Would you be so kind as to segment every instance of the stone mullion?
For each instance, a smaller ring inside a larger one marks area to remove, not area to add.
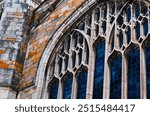
[[[76,61],[75,66],[78,67],[79,65],[79,52],[76,52]]]
[[[58,60],[57,58],[55,62],[55,66],[54,75],[57,76],[58,76],[59,65],[58,64]]]
[[[62,99],[63,97],[63,85],[61,81],[61,79],[59,79],[59,83],[58,92],[57,99]]]
[[[123,99],[127,99],[127,60],[125,55],[124,54],[123,52],[122,59],[122,85],[121,98]]]
[[[51,66],[49,66],[46,79],[45,84],[46,85],[42,87],[46,87],[44,88],[44,92],[42,93],[44,93],[42,98],[47,99],[48,99],[48,94],[49,94],[48,90],[48,86],[49,82],[48,84],[50,78],[50,74],[51,70],[50,71]]]
[[[72,93],[71,97],[72,99],[76,99],[77,97],[77,77],[76,79],[74,72],[73,74],[73,78],[72,89]]]
[[[62,58],[62,68],[61,73],[64,73],[65,71],[65,58]]]
[[[50,67],[49,66],[48,72],[44,86],[44,92],[42,93],[44,93],[42,98],[47,99],[48,99],[48,92],[49,94],[48,89],[48,84],[49,80],[50,76],[49,78]]]
[[[146,67],[145,54],[144,50],[140,45],[140,90],[141,92],[140,93],[141,99],[146,99],[147,98],[146,85]]]
[[[136,38],[135,29],[134,24],[135,26],[134,21],[134,12],[135,14],[134,9],[132,4],[131,7],[131,27],[130,25],[131,31],[131,40],[132,42],[136,42],[137,41]]]
[[[106,34],[106,38],[105,43],[106,41],[105,46],[105,53],[104,68],[104,74],[103,89],[103,99],[109,99],[110,93],[110,72],[109,65],[107,61],[108,61],[108,58],[110,54],[109,47],[111,44],[109,44],[109,38],[110,40],[109,35],[110,34]],[[110,31],[111,27],[111,26],[109,22],[109,8],[107,11],[107,29],[106,33],[110,33],[111,29]],[[107,7],[109,7],[109,5],[107,2]]]
[[[69,70],[72,70],[72,55],[73,43],[73,39],[71,34],[71,40],[70,44],[71,42],[70,47],[69,54],[68,67]]]
[[[114,37],[115,35],[114,39],[115,37],[114,42],[114,49],[118,49],[119,47],[119,34],[117,30],[118,30],[117,27],[118,27],[117,22],[117,20],[115,20],[115,28]],[[115,10],[115,17],[118,18],[117,15],[118,15],[117,10],[117,3],[115,1],[115,7],[116,5]]]
[[[94,74],[94,64],[95,60],[94,56],[93,43],[95,30],[94,29],[94,16],[95,12],[92,12],[92,23],[91,32],[91,36],[89,40],[89,58],[88,73],[87,83],[86,96],[87,99],[92,99],[93,97],[93,88]]]

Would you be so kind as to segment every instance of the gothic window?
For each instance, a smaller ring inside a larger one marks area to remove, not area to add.
[[[127,70],[128,69],[127,73],[128,77],[127,81],[128,83],[128,98],[131,99],[139,99],[140,97],[140,52],[138,47],[137,49],[134,45],[134,47],[131,47],[131,49],[127,55],[128,66]]]
[[[111,76],[110,87],[110,98],[113,99],[121,99],[121,84],[122,70],[122,57],[119,55],[115,54],[114,58],[112,58],[110,66],[111,68],[110,67],[111,72]]]
[[[145,50],[146,58],[146,73],[147,71],[146,75],[147,79],[146,78],[147,90],[147,98],[150,99],[150,43],[148,43]]]
[[[132,99],[137,99],[144,96],[144,93],[140,91],[140,84],[144,84],[145,80],[141,81],[143,72],[141,72],[140,65],[143,65],[143,60],[146,62],[146,68],[144,63],[146,75],[147,94],[147,98],[150,98],[150,74],[149,61],[150,57],[149,53],[150,49],[148,43],[145,48],[145,41],[149,35],[149,8],[147,4],[143,1],[135,0],[137,1],[130,1],[120,0],[119,2],[114,0],[114,1],[99,2],[92,7],[84,14],[75,20],[73,19],[76,22],[68,22],[64,23],[69,27],[69,30],[65,30],[65,24],[64,27],[64,34],[59,38],[55,41],[55,39],[53,40],[57,43],[51,53],[55,54],[55,58],[51,61],[51,57],[49,60],[49,64],[47,70],[51,70],[50,73],[48,84],[50,89],[49,90],[49,98],[54,98],[61,97],[65,99],[72,98],[85,99],[83,98],[89,97],[95,99],[101,99],[106,96],[112,99],[120,99],[121,97],[126,98]],[[143,51],[141,49],[142,45],[145,50],[145,59],[140,59],[142,58]],[[60,85],[59,90],[58,87],[59,83]],[[88,96],[85,94],[88,93]],[[105,89],[108,87],[109,89]],[[61,94],[58,96],[57,94]]]
[[[66,99],[70,99],[71,98],[72,90],[72,79],[73,77],[71,73],[70,73],[66,75],[64,80],[63,81],[63,98]]]
[[[103,93],[103,86],[104,70],[104,65],[105,49],[105,41],[101,40],[100,39],[100,43],[99,41],[95,49],[95,65],[94,78],[94,82],[93,97],[95,99],[102,99]]]
[[[81,72],[80,71],[77,77],[77,86],[78,84],[77,89],[77,99],[85,99],[86,98],[86,94],[87,82],[87,73],[88,73],[86,69],[82,69]]]

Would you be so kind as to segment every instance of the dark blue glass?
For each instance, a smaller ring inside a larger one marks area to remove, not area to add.
[[[107,4],[104,4],[103,9],[103,15],[104,17],[102,18],[106,18],[107,16]]]
[[[79,37],[79,44],[82,45],[83,43],[83,38],[84,38],[81,34]]]
[[[58,90],[59,82],[60,81],[56,80],[51,84],[50,89],[49,99],[57,99]]]
[[[68,66],[68,60],[69,60],[68,56],[66,56],[65,61],[65,70],[67,70]]]
[[[141,8],[141,11],[143,15],[147,15],[146,14],[148,10],[147,7],[143,5]]]
[[[122,47],[123,43],[123,35],[122,31],[120,31],[119,36],[119,43],[120,49]]]
[[[147,87],[147,98],[150,99],[150,43],[148,43],[145,50],[146,58],[146,73],[147,81],[146,79]]]
[[[121,99],[121,84],[122,70],[122,57],[120,56],[116,56],[112,59],[111,66],[111,76],[110,91],[110,99]]]
[[[97,37],[99,34],[99,25],[96,25],[96,30],[95,31]]]
[[[131,99],[139,99],[140,97],[140,53],[139,49],[138,49],[134,47],[132,47],[128,54],[128,58],[127,56],[128,62],[128,74],[127,72],[128,78],[128,82],[127,80],[128,84],[128,93],[127,91],[128,95],[128,98]]]
[[[66,43],[67,42],[66,48],[67,46],[67,53],[69,51],[70,47],[70,42],[71,40],[70,35],[67,39]]]
[[[114,16],[115,10],[115,5],[113,3],[112,7],[111,11],[112,9],[112,13]]]
[[[136,39],[138,40],[140,37],[140,25],[141,24],[137,23],[136,28]]]
[[[59,71],[57,72],[61,73],[62,65],[62,58],[59,58],[58,64],[59,66]]]
[[[87,82],[87,70],[82,70],[79,74],[79,76],[77,78],[78,89],[77,92],[77,99],[85,99],[86,98],[86,94]]]
[[[114,48],[114,34],[112,39],[111,46],[111,50],[115,49]]]
[[[74,52],[72,56],[72,67],[74,68],[75,67],[76,59],[76,53]]]
[[[96,49],[96,54],[95,65],[94,80],[93,96],[93,99],[102,99],[103,93],[103,85],[104,71],[104,66],[105,52],[105,42],[103,41],[101,41],[97,44]]]
[[[140,7],[139,3],[136,3],[135,8],[135,14],[136,18],[138,18],[140,14]]]
[[[82,60],[82,50],[80,48],[79,53],[79,66],[81,64]]]
[[[100,11],[98,7],[95,12],[95,19],[98,23],[100,16]]]
[[[88,65],[89,61],[89,49],[87,43],[86,44],[86,62]]]
[[[127,35],[127,43],[129,44],[131,40],[131,30],[128,26]]]
[[[103,21],[102,25],[103,31],[104,34],[106,31],[106,21]]]
[[[73,45],[76,49],[78,37],[78,33],[74,33],[73,36]]]
[[[128,23],[131,19],[131,12],[130,5],[127,10],[127,17]]]
[[[72,90],[72,78],[73,78],[72,74],[68,73],[70,74],[67,74],[67,76],[63,83],[63,98],[66,99],[70,99],[71,98]]]
[[[148,20],[146,18],[143,23],[144,31],[144,35],[147,36],[148,32]]]

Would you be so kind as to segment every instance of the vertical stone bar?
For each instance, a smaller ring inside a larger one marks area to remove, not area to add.
[[[71,98],[74,99],[78,98],[77,97],[77,79],[73,73],[73,77],[72,90],[72,94]]]
[[[146,79],[146,68],[145,55],[144,50],[140,45],[140,90],[141,92],[140,96],[141,94],[141,99],[146,99],[147,97],[146,84],[147,86]]]
[[[122,90],[121,95],[122,93],[121,98],[123,99],[127,99],[127,63],[126,59],[125,54],[122,54]]]
[[[91,36],[89,42],[90,40],[89,44],[90,42],[89,49],[89,63],[88,72],[87,85],[86,98],[88,99],[92,99],[93,93],[93,86],[94,74],[94,69],[95,59],[94,55],[95,57],[94,53],[93,46],[92,47],[93,43],[92,45],[94,38],[95,33],[94,35],[95,32],[94,27],[94,17],[95,13],[93,10],[92,15],[92,23],[91,32]]]
[[[108,61],[108,58],[110,53],[109,48],[110,46],[109,42],[110,40],[108,39],[110,39],[108,35],[110,34],[107,34],[105,40],[106,44],[105,42],[105,58],[104,62],[105,60],[104,65],[104,74],[103,89],[103,99],[109,99],[110,93],[110,74],[109,65],[107,61]],[[109,22],[109,21],[107,21],[107,29],[106,33],[110,33],[111,29],[110,31],[111,28],[111,26]],[[108,7],[107,14],[107,20],[110,20],[109,19],[109,4],[107,1],[107,9]]]

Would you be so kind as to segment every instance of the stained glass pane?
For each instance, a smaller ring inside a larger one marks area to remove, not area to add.
[[[131,11],[130,7],[128,7],[127,12],[127,17],[128,23],[131,19]]]
[[[147,81],[146,79],[147,87],[147,98],[150,99],[150,43],[148,43],[148,44],[145,51],[146,57],[146,73]]]
[[[122,57],[120,56],[116,56],[112,59],[111,66],[111,77],[110,92],[110,98],[113,99],[121,99],[121,84],[122,70]]]
[[[143,23],[144,33],[145,36],[147,36],[148,32],[148,20],[146,18]]]
[[[138,40],[140,36],[140,25],[141,24],[137,23],[136,28],[136,39]]]
[[[56,80],[51,84],[50,88],[50,92],[49,97],[51,99],[57,99],[58,90],[59,82],[60,81]]]
[[[72,88],[72,77],[73,79],[72,74],[67,74],[67,76],[63,83],[63,98],[66,99],[70,99],[71,98]]]
[[[140,14],[140,7],[139,3],[136,3],[135,8],[135,14],[136,18],[138,18]]]
[[[129,44],[131,40],[131,30],[128,26],[127,35],[127,43]]]
[[[77,78],[78,89],[77,92],[77,99],[85,99],[86,98],[86,94],[87,82],[87,70],[82,70],[79,74],[79,76]]]
[[[105,43],[106,42],[102,41],[101,42],[100,41],[96,47],[96,52],[95,67],[94,78],[94,82],[93,97],[95,99],[102,99],[103,91],[103,85],[104,71],[104,64],[105,50]]]
[[[140,54],[139,56],[140,52],[139,49],[132,47],[128,55],[128,75],[127,73],[128,77],[128,98],[131,99],[139,99],[140,97]]]
[[[123,43],[123,35],[122,31],[120,31],[119,36],[119,43],[120,49],[122,47]]]

